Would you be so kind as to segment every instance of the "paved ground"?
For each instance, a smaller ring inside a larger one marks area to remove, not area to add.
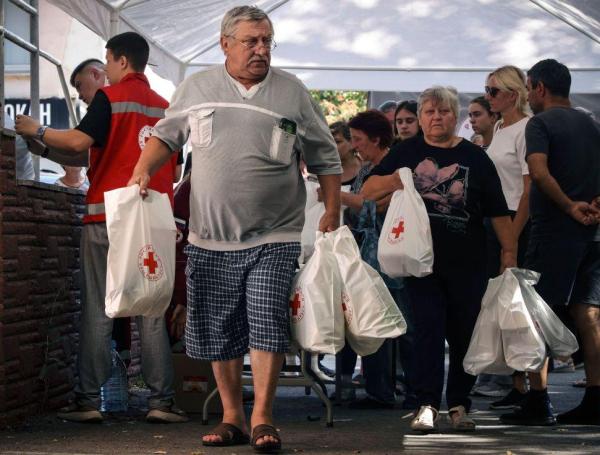
[[[334,428],[324,426],[324,409],[315,396],[305,396],[303,388],[280,388],[278,393],[276,416],[284,443],[284,453],[349,454],[393,454],[397,453],[460,454],[548,454],[557,453],[580,454],[600,454],[600,427],[542,427],[520,428],[500,425],[497,419],[500,412],[487,410],[490,399],[474,398],[474,417],[479,425],[475,434],[457,434],[443,421],[438,433],[427,435],[414,434],[409,428],[410,417],[402,409],[379,411],[356,411],[340,405],[334,408]],[[184,454],[188,455],[211,454],[252,454],[249,446],[230,448],[203,448],[199,438],[209,427],[202,426],[200,416],[193,414],[191,423],[176,425],[153,425],[143,422],[143,413],[132,411],[131,415],[110,418],[100,425],[73,424],[59,420],[52,415],[34,418],[21,427],[0,432],[0,454]],[[572,373],[555,373],[550,376],[552,399],[557,413],[566,410],[579,402],[583,390],[571,387],[570,382],[583,376],[582,370]],[[211,424],[219,420],[214,415]]]

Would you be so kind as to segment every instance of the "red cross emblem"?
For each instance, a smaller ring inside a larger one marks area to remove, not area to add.
[[[149,251],[146,258],[144,258],[144,262],[143,263],[148,269],[150,274],[154,274],[156,269],[159,263],[155,261],[154,256],[154,252],[150,251]]]
[[[299,310],[301,306],[301,302],[300,297],[298,293],[294,294],[294,298],[290,303],[290,307],[292,310],[292,316],[297,316],[298,314],[298,310]]]
[[[297,323],[303,318],[304,312],[303,297],[300,288],[296,288],[294,292],[293,299],[289,301],[289,306],[291,310],[291,317],[292,323]]]
[[[143,276],[150,281],[157,281],[163,276],[164,270],[162,262],[159,256],[150,243],[141,248],[138,254],[138,267]]]
[[[402,235],[405,231],[405,225],[403,217],[399,217],[394,220],[392,230],[388,231],[387,240],[390,244],[394,244],[402,241],[403,237]]]
[[[396,235],[395,236],[395,238],[397,238],[401,235],[400,234],[404,232],[404,221],[402,220],[400,220],[397,226],[392,229],[392,234]]]

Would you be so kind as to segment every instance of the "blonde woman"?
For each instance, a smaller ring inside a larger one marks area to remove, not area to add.
[[[493,138],[486,152],[494,163],[501,181],[503,191],[512,219],[512,231],[515,238],[519,239],[518,265],[523,267],[529,232],[529,202],[530,180],[528,167],[525,158],[526,149],[525,138],[525,128],[530,116],[527,98],[526,77],[522,70],[512,65],[508,65],[496,69],[487,76],[485,88],[485,98],[489,102],[491,110],[502,117],[495,125]],[[524,373],[514,373],[513,378],[513,388],[506,396],[490,405],[491,409],[511,409],[517,407],[525,397],[527,391]],[[486,222],[488,237],[487,247],[488,255],[488,274],[490,278],[498,275],[498,259],[500,255],[500,246],[490,224]]]

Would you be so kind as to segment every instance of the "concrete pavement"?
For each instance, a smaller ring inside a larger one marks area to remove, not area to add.
[[[394,454],[398,453],[431,454],[600,454],[600,427],[512,427],[500,425],[498,415],[506,411],[489,411],[488,406],[492,399],[474,397],[473,416],[479,425],[476,433],[462,434],[452,431],[443,414],[439,432],[427,435],[417,434],[409,430],[410,414],[402,409],[372,411],[352,410],[344,406],[334,406],[334,428],[327,428],[324,423],[324,408],[314,395],[304,396],[304,388],[279,388],[276,404],[276,420],[283,439],[284,453],[347,454]],[[75,424],[62,421],[51,414],[32,418],[21,427],[0,432],[0,454],[176,454],[195,455],[252,453],[250,446],[239,446],[228,448],[210,448],[201,446],[200,436],[211,427],[202,426],[200,415],[193,415],[190,423],[175,425],[154,425],[143,422],[143,411],[133,409],[127,416],[112,416],[100,425]],[[579,403],[584,390],[571,387],[571,382],[584,376],[581,369],[573,373],[554,373],[550,375],[550,391],[556,412],[564,412]],[[218,423],[218,416],[212,416],[210,424]]]

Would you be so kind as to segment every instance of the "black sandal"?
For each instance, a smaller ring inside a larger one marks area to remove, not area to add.
[[[281,439],[275,427],[267,424],[261,424],[252,429],[252,436],[251,445],[255,452],[260,453],[277,453],[281,451]],[[275,441],[271,441],[260,444],[256,443],[258,439],[266,437],[264,436],[269,436],[275,439]]]
[[[211,430],[211,431],[205,434],[205,436],[211,435],[220,436],[222,441],[202,441],[203,446],[219,446],[217,447],[240,445],[249,443],[249,435],[245,433],[239,428],[231,424],[222,422]]]

